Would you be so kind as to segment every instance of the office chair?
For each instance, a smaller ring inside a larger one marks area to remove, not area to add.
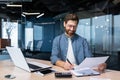
[[[33,55],[40,53],[40,51],[43,41],[39,40],[36,42],[36,46],[34,48]]]
[[[31,50],[32,41],[29,41],[27,45],[26,53],[30,53],[29,54],[34,52]]]
[[[39,40],[36,45],[35,50],[36,51],[40,51],[43,41],[41,41]]]

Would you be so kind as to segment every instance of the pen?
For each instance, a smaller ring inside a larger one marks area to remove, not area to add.
[[[72,66],[72,63],[68,60],[70,59],[67,59],[68,63],[70,63]]]

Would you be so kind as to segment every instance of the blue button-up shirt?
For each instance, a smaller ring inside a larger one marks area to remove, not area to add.
[[[50,58],[53,65],[54,64],[55,64],[57,60],[67,61],[66,60],[67,53],[68,47],[68,37],[64,34],[58,36],[53,40],[52,53]],[[76,61],[77,65],[81,63],[84,59],[86,57],[91,57],[92,56],[92,52],[91,54],[90,50],[88,46],[88,44],[86,40],[87,39],[85,39],[80,36],[76,34],[71,38],[72,42],[73,51]]]

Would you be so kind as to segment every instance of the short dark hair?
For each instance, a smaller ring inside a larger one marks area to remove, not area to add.
[[[72,20],[77,21],[77,24],[79,22],[79,18],[78,18],[77,14],[73,13],[70,13],[66,15],[64,19],[64,20],[66,24],[68,20]]]

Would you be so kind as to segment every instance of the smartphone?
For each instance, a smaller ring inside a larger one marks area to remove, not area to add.
[[[45,75],[46,74],[48,74],[54,72],[54,70],[48,69],[46,70],[40,71],[41,73]]]

